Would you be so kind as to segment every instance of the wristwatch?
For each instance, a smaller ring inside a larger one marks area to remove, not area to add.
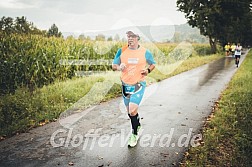
[[[151,71],[148,67],[148,70],[147,68],[149,74]]]

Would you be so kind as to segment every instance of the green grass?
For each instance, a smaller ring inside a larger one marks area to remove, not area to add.
[[[118,72],[109,71],[104,74],[97,74],[80,78],[76,78],[62,82],[57,81],[53,84],[37,89],[31,94],[28,88],[20,88],[13,94],[9,94],[0,98],[0,136],[10,136],[18,132],[23,132],[28,130],[31,128],[42,125],[49,122],[57,120],[60,114],[70,107],[75,108],[80,111],[90,106],[110,99],[121,95],[120,78],[120,73]],[[172,76],[218,59],[223,56],[221,54],[198,56],[196,52],[191,57],[182,62],[178,62],[178,64],[171,64],[160,67],[160,66],[152,72],[147,78],[147,83],[149,84],[160,81]],[[165,74],[157,70],[159,68],[161,71],[168,70]]]
[[[252,162],[252,129],[251,131],[252,123],[252,89],[251,85],[252,75],[252,52],[250,51],[246,58],[232,79],[227,88],[222,94],[219,101],[217,106],[212,115],[211,121],[207,123],[203,130],[203,143],[199,146],[194,148],[190,148],[189,152],[185,158],[183,164],[180,166],[251,166]]]

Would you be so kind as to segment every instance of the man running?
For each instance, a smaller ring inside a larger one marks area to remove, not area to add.
[[[239,44],[241,43],[238,43],[235,49],[235,63],[237,67],[238,67],[240,56],[241,58],[241,54],[242,46]]]
[[[229,56],[231,49],[230,43],[229,42],[224,46],[226,47],[224,47],[226,52],[226,56]]]
[[[236,46],[234,42],[231,46],[231,50],[232,56],[233,58],[235,56],[235,52]]]
[[[130,137],[128,142],[128,146],[133,147],[137,144],[137,141],[139,137],[138,133],[141,127],[139,119],[138,108],[143,96],[145,90],[146,84],[145,77],[154,69],[156,64],[150,51],[139,45],[140,36],[131,31],[126,32],[128,41],[128,45],[119,49],[117,52],[113,61],[112,69],[114,70],[121,71],[122,90],[122,94],[126,108],[128,112],[128,115],[131,121],[132,129],[132,133]]]

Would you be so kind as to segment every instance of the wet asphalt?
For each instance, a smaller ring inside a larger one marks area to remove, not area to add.
[[[178,166],[185,152],[190,147],[197,147],[202,137],[200,129],[211,112],[215,102],[217,101],[221,93],[226,87],[235,72],[239,69],[235,66],[233,57],[223,57],[221,59],[186,72],[180,74],[147,87],[143,101],[139,109],[139,114],[141,118],[142,131],[141,136],[136,147],[128,149],[127,142],[131,127],[130,121],[125,111],[121,97],[105,102],[93,107],[92,110],[87,110],[67,118],[66,122],[74,120],[74,117],[81,118],[70,127],[65,127],[61,125],[59,121],[48,124],[44,126],[33,129],[27,133],[23,133],[4,140],[0,142],[0,166],[23,166],[27,167],[34,166],[62,166],[95,167],[106,167],[104,166],[117,167],[124,166],[131,167],[154,166]],[[245,56],[243,54],[239,64],[241,64]]]

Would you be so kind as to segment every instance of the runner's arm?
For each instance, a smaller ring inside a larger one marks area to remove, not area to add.
[[[121,51],[123,50],[119,49],[116,54],[113,61],[112,66],[112,70],[116,71],[116,70],[120,71],[120,69],[121,59],[120,61]]]
[[[142,73],[143,75],[147,75],[149,73],[153,70],[154,70],[156,62],[155,61],[152,54],[148,49],[145,54],[145,56],[146,60],[149,65],[148,68],[143,70]]]

